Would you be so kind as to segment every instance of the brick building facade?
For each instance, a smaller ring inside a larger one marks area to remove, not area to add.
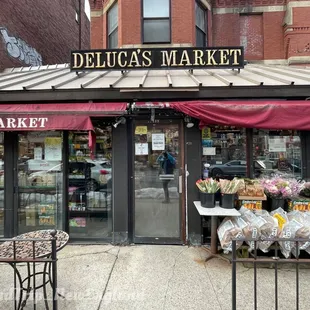
[[[91,0],[91,48],[106,48],[119,47],[126,48],[143,46],[145,44],[159,46],[163,44],[173,46],[193,46],[202,45],[199,34],[202,30],[206,33],[204,42],[206,46],[229,46],[244,45],[246,58],[250,61],[264,61],[268,63],[286,63],[291,64],[310,63],[310,1],[274,0],[172,0],[159,0],[154,2],[147,0]],[[168,33],[168,37],[163,40],[149,40],[146,35],[152,36],[149,31],[158,29],[158,33]],[[109,37],[113,42],[109,42]]]
[[[2,0],[0,14],[0,72],[3,68],[61,63],[70,62],[70,50],[79,48],[79,0],[56,0],[50,1],[30,0],[25,3],[24,1],[14,1],[14,5],[11,0]],[[86,49],[90,47],[90,21],[89,17],[90,13],[88,0],[81,0],[81,47]]]

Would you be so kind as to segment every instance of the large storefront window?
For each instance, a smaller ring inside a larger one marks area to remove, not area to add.
[[[300,138],[296,131],[283,130],[275,131],[253,129],[253,161],[254,177],[271,176],[275,174],[290,177],[301,178],[301,155]],[[203,164],[208,164],[208,176],[225,178],[240,177],[247,177],[246,147],[246,134],[245,129],[238,128],[231,126],[214,126],[212,127],[206,127],[202,129],[202,134]]]
[[[17,178],[18,176],[18,234],[41,229],[62,228],[63,211],[62,204],[62,132],[45,131],[47,132],[30,132],[19,134],[18,138],[19,144]]]
[[[96,127],[95,132],[96,139],[93,153],[89,147],[89,132],[69,132],[69,173],[68,177],[69,189],[69,228],[70,236],[74,238],[106,238],[111,236],[112,228],[112,131],[111,127],[106,127],[102,128]]]
[[[228,178],[236,176],[242,177],[246,177],[246,140],[245,129],[238,128],[231,126],[215,126],[211,127],[206,127],[202,129],[202,135],[203,163],[210,165],[208,169],[209,173],[209,176],[215,177]]]
[[[301,149],[300,138],[296,131],[282,130],[284,131],[258,130],[254,130],[253,145],[253,155],[255,160],[263,162],[265,167],[263,174],[267,176],[270,176],[274,174],[280,174],[285,177],[290,177],[301,178]]]

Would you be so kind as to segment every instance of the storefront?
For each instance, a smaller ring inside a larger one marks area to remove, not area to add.
[[[283,66],[270,70],[265,66],[247,65],[245,69],[219,68],[183,70],[98,71],[88,70],[73,72],[67,66],[16,71],[0,75],[0,109],[2,136],[1,152],[2,156],[2,202],[0,206],[0,235],[9,236],[43,227],[59,227],[69,232],[72,240],[121,243],[200,244],[202,234],[199,215],[192,202],[200,198],[195,183],[202,176],[205,162],[210,164],[209,173],[215,176],[253,176],[281,171],[306,180],[310,177],[309,133],[310,127],[306,118],[310,106],[306,100],[309,95],[309,69],[293,68]],[[172,167],[168,168],[162,164],[165,150],[172,158]],[[54,117],[54,127],[40,127],[47,124],[45,120],[47,114]],[[22,107],[21,103],[26,105],[28,110],[6,110]],[[56,127],[62,116],[67,119]],[[63,108],[68,104],[72,109],[67,111]],[[26,124],[26,117],[33,119]],[[42,112],[35,111],[39,105]],[[34,128],[34,114],[37,120]],[[54,111],[46,111],[51,106]]]
[[[67,103],[47,104],[31,103],[33,104],[1,105],[0,111],[1,143],[1,235],[11,236],[39,229],[48,229],[54,227],[68,231],[73,239],[98,238],[112,241],[112,162],[113,158],[111,121],[126,113],[127,103],[109,103],[83,104],[79,103],[71,104]]]

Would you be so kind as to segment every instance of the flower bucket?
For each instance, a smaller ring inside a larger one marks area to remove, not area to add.
[[[235,194],[222,194],[222,202],[221,207],[227,209],[233,209],[235,206]]]
[[[284,211],[285,205],[285,199],[281,198],[272,198],[271,201],[271,211],[275,210],[279,208],[282,208]]]
[[[201,206],[205,208],[214,208],[215,206],[215,194],[213,193],[205,193],[200,191],[200,196]]]

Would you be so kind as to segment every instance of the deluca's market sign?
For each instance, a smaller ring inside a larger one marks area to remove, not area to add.
[[[32,129],[41,128],[45,128],[48,121],[48,117],[0,117],[0,129],[8,129],[12,130],[17,129],[23,129],[27,128]]]
[[[168,48],[164,49],[160,48],[147,49],[147,48],[129,49],[95,50],[71,51],[71,71],[94,70],[117,70],[150,69],[195,69],[218,68],[244,68],[244,52],[243,47],[219,47],[217,48]]]

